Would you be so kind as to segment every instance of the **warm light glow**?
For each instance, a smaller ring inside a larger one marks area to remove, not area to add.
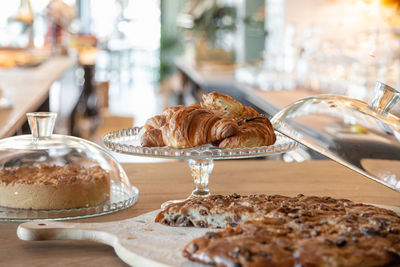
[[[367,16],[378,17],[380,13],[380,5],[379,0],[361,0],[363,1],[358,1],[358,6],[359,10],[367,15]]]
[[[397,26],[400,25],[400,0],[358,0],[358,6],[361,11],[365,12],[367,15],[372,16],[380,17],[393,26]]]
[[[400,5],[400,0],[380,0],[380,3],[384,6],[392,8],[398,8]]]
[[[383,6],[391,8],[396,8],[400,7],[400,0],[363,0],[359,2],[362,2],[368,5],[371,4],[375,4],[377,3]]]

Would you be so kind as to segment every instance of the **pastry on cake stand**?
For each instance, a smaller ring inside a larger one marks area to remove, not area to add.
[[[297,142],[277,132],[275,132],[277,138],[275,144],[268,146],[246,148],[242,148],[222,149],[212,145],[204,145],[191,148],[181,149],[166,147],[143,147],[140,143],[141,137],[145,131],[143,127],[132,127],[134,128],[123,129],[106,133],[103,137],[104,144],[109,149],[115,152],[136,156],[161,158],[187,160],[193,180],[194,188],[189,197],[189,198],[202,197],[206,197],[210,195],[209,185],[209,181],[214,165],[214,160],[223,160],[262,157],[284,153],[297,147]],[[171,200],[164,203],[162,206],[163,207],[171,203],[184,201],[182,200]]]

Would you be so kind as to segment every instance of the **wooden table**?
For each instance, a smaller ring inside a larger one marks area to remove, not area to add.
[[[14,134],[18,128],[20,128],[26,120],[26,113],[36,111],[45,101],[48,98],[51,85],[69,68],[76,62],[75,58],[67,56],[56,56],[48,59],[43,63],[37,67],[25,68],[0,69],[0,86],[8,97],[14,102],[14,106],[12,108],[4,110],[0,110],[0,138],[8,137]]]
[[[388,205],[400,206],[400,194],[389,189],[331,161],[311,161],[300,163],[286,163],[278,161],[252,160],[216,161],[210,187],[213,193],[224,194],[234,193],[247,194],[257,193],[280,194],[294,196],[300,193],[309,195],[330,196],[340,198],[348,198],[355,201]],[[68,241],[51,241],[33,242],[19,241],[16,235],[16,229],[19,223],[0,223],[0,266],[126,266],[107,245],[90,242]],[[133,184],[139,188],[140,194],[138,203],[130,208],[114,214],[79,220],[83,222],[106,222],[127,219],[159,208],[161,203],[168,200],[186,198],[193,188],[188,167],[186,162],[164,162],[162,163],[134,164],[126,164],[124,167]]]

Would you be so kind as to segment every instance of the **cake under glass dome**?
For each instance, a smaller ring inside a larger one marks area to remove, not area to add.
[[[11,137],[0,140],[0,189],[1,193],[0,200],[0,220],[13,221],[21,221],[39,219],[46,219],[57,220],[95,216],[120,210],[131,206],[137,201],[138,191],[136,187],[132,186],[125,172],[119,163],[104,149],[96,144],[83,139],[71,136],[52,134],[57,114],[47,112],[27,113],[28,121],[33,135],[23,135]]]

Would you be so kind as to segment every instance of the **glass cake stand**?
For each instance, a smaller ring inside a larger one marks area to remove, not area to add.
[[[109,149],[115,152],[137,156],[174,159],[187,160],[190,169],[194,184],[194,188],[189,198],[200,197],[206,197],[210,195],[209,186],[209,179],[214,166],[214,160],[248,158],[260,157],[274,155],[286,152],[296,148],[298,143],[292,139],[276,132],[277,139],[274,145],[258,147],[246,148],[223,149],[210,145],[205,145],[192,148],[182,149],[178,149],[166,147],[142,147],[140,144],[141,135],[146,131],[141,127],[134,127],[132,128],[124,129],[106,133],[103,137],[104,144]],[[172,200],[163,204],[163,206],[175,202],[179,202],[184,200]]]

